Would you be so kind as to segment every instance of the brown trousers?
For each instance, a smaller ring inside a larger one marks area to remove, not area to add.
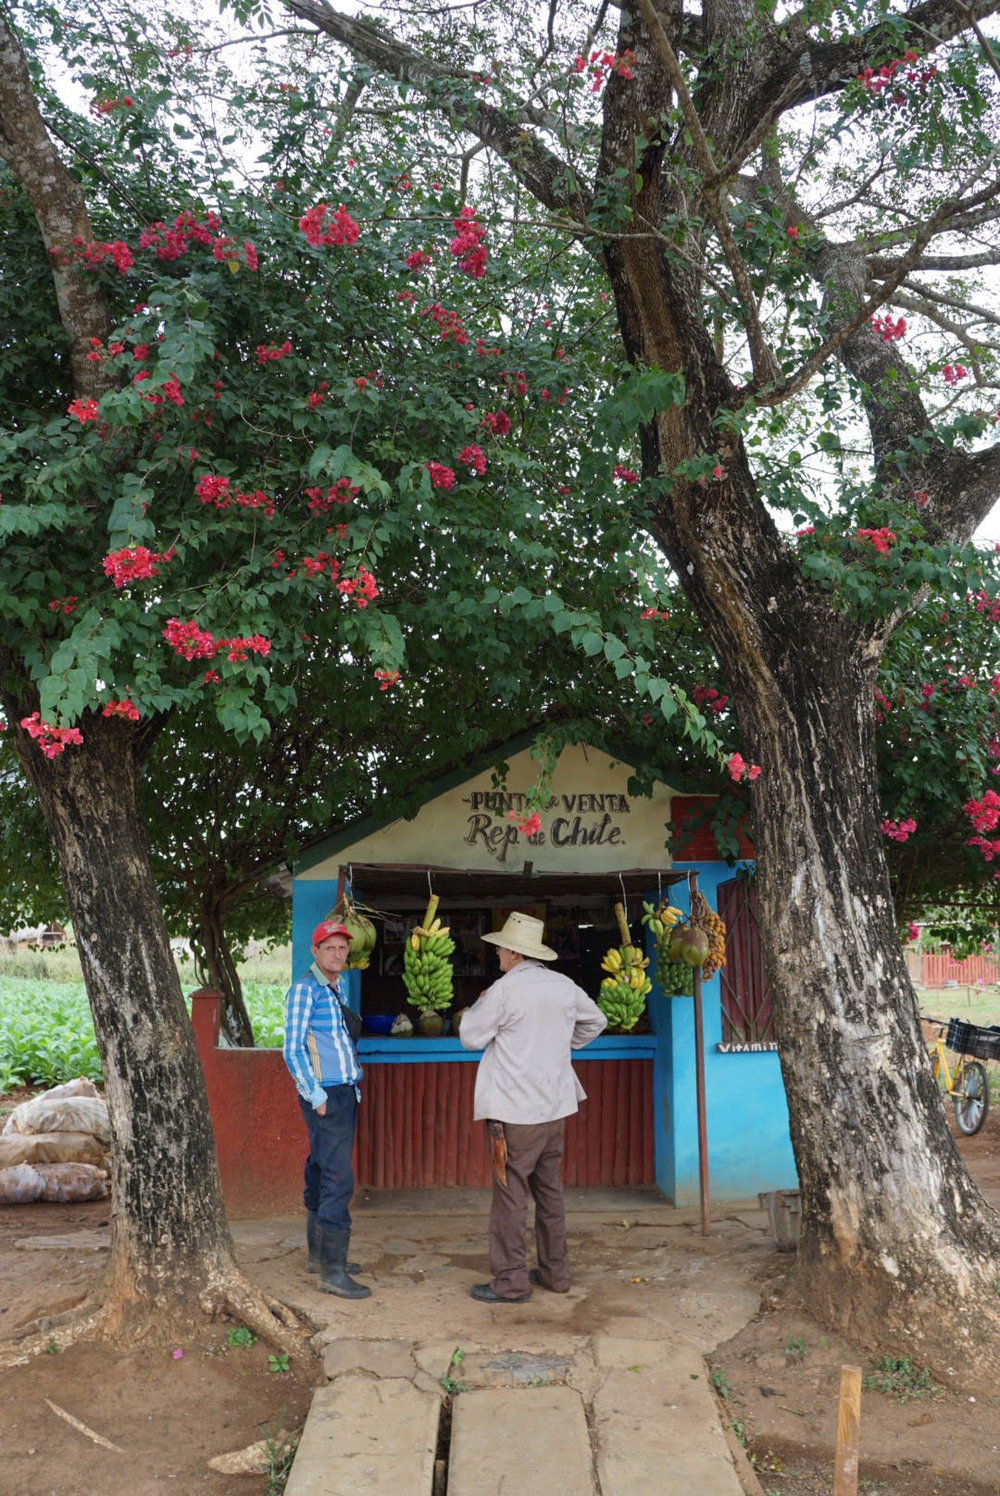
[[[569,1287],[569,1269],[560,1163],[563,1152],[565,1118],[539,1124],[502,1124],[507,1143],[506,1188],[494,1177],[489,1232],[491,1286],[500,1297],[515,1298],[530,1293],[526,1246],[527,1211],[529,1195],[534,1199],[536,1248],[539,1274],[545,1285],[560,1293]]]

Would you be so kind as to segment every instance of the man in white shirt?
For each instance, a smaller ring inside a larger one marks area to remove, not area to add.
[[[606,1016],[578,985],[542,964],[557,959],[557,953],[543,944],[544,922],[515,911],[499,932],[483,935],[484,941],[498,946],[501,975],[463,1016],[458,1036],[466,1049],[484,1049],[475,1084],[474,1120],[486,1120],[493,1143],[494,1173],[489,1235],[491,1281],[471,1288],[471,1297],[486,1303],[526,1302],[534,1284],[555,1292],[567,1292],[570,1286],[564,1203],[560,1170],[566,1116],[574,1114],[585,1094],[571,1067],[571,1051],[587,1044],[606,1028]],[[525,1232],[529,1194],[534,1200],[538,1267],[528,1273]]]

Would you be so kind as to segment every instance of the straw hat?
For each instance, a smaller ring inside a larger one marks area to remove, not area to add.
[[[499,931],[482,935],[483,941],[512,951],[530,959],[549,961],[558,959],[557,952],[542,943],[544,931],[544,922],[524,913],[514,911],[509,915],[504,925]]]

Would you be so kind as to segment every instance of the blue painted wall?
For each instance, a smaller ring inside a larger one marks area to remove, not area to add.
[[[702,983],[707,1141],[709,1158],[709,1195],[712,1200],[748,1200],[763,1190],[798,1188],[798,1181],[790,1140],[787,1108],[777,1053],[721,1054],[717,1048],[723,1034],[719,975]],[[654,1075],[655,1150],[658,1187],[676,1205],[696,1204],[700,1198],[693,998],[665,996],[655,984],[649,1004],[658,1044]],[[674,864],[673,871],[697,872],[699,890],[714,908],[718,906],[717,885],[734,877],[734,870],[720,863]],[[690,906],[687,881],[671,885],[670,900],[687,914]],[[655,892],[645,896],[655,903]]]

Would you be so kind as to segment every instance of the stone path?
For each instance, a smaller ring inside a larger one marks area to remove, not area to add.
[[[698,1211],[674,1210],[652,1191],[577,1191],[566,1196],[574,1287],[566,1296],[537,1291],[525,1305],[488,1306],[469,1299],[468,1288],[488,1276],[484,1242],[489,1199],[484,1192],[438,1191],[372,1197],[356,1202],[351,1254],[365,1264],[374,1296],[355,1303],[320,1294],[305,1271],[299,1220],[234,1223],[239,1255],[253,1277],[320,1327],[314,1338],[328,1381],[315,1395],[285,1496],[520,1496],[526,1488],[567,1496],[760,1496],[760,1487],[722,1420],[705,1357],[753,1316],[759,1304],[752,1271],[776,1250],[765,1217],[756,1206],[719,1208],[706,1239],[698,1229]]]

